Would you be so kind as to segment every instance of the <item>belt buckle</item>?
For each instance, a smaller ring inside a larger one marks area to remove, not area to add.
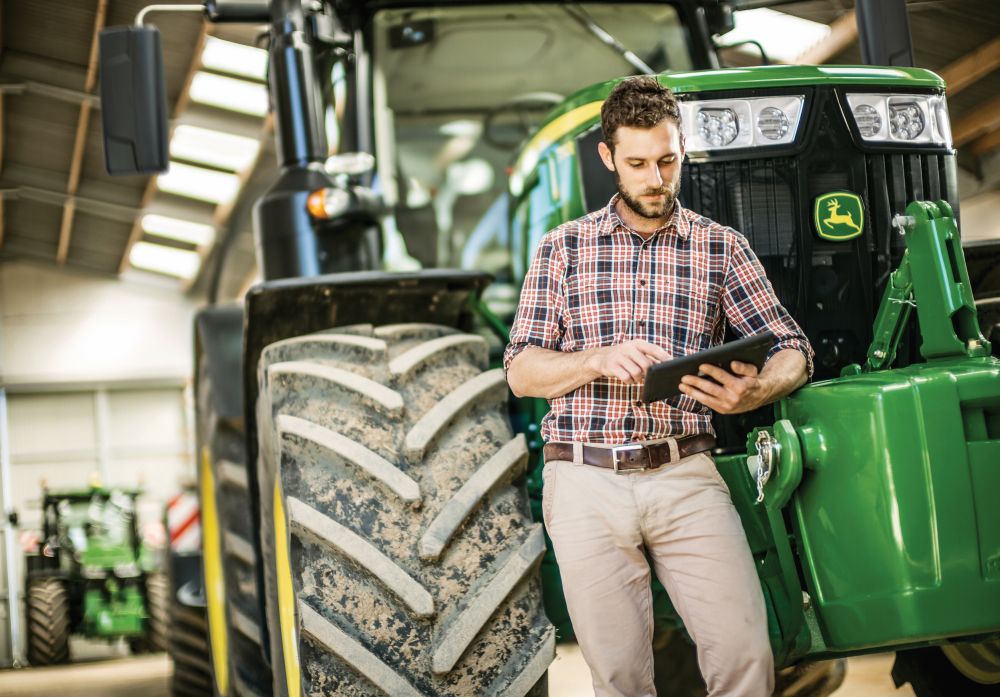
[[[619,452],[642,450],[645,446],[641,444],[627,444],[623,445],[611,447],[613,468],[615,473],[620,474],[625,471],[643,471],[649,468],[647,467],[631,468],[627,470],[624,470],[619,467],[619,460],[618,458]]]

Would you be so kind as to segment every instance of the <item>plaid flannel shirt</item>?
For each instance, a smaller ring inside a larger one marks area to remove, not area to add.
[[[643,339],[666,349],[674,358],[691,354],[722,343],[727,321],[740,337],[770,329],[779,338],[767,358],[784,349],[798,349],[806,359],[810,377],[813,370],[813,351],[799,326],[778,301],[759,261],[742,234],[677,205],[668,223],[645,241],[623,223],[615,208],[617,194],[605,208],[564,224],[546,234],[538,246],[525,279],[504,359],[505,371],[518,353],[532,346],[569,352]],[[614,444],[713,432],[710,409],[684,394],[649,404],[640,403],[642,384],[628,385],[615,378],[602,377],[550,401],[550,409],[541,426],[544,441],[577,441]]]

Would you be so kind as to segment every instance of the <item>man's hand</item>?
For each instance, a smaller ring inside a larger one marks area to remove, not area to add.
[[[594,350],[587,358],[587,367],[602,376],[616,378],[627,384],[636,384],[643,379],[648,368],[659,362],[668,360],[672,357],[665,349],[643,340],[632,340],[627,342]]]
[[[734,360],[731,364],[732,373],[710,364],[703,364],[699,366],[700,373],[713,378],[716,382],[692,375],[683,376],[679,391],[721,414],[735,414],[751,411],[771,401],[771,392],[759,378],[756,366]]]

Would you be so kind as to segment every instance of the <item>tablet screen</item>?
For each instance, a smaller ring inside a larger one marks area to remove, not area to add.
[[[679,389],[681,378],[686,375],[699,375],[699,365],[707,363],[731,372],[731,361],[738,361],[754,365],[761,371],[768,352],[775,344],[777,337],[772,331],[768,330],[761,333],[707,349],[703,351],[652,366],[647,372],[641,400],[647,403],[669,398],[681,393]]]

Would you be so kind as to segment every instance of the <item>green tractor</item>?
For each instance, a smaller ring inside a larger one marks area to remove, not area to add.
[[[133,653],[165,649],[168,604],[166,577],[157,572],[152,552],[139,539],[135,517],[135,500],[140,491],[93,486],[85,490],[42,490],[43,529],[37,550],[25,556],[26,581],[27,655],[30,665],[41,666],[68,662],[70,658],[69,636],[76,635],[92,639],[127,640]]]
[[[273,1],[204,3],[210,21],[267,22],[279,173],[252,209],[260,282],[239,306],[212,305],[197,316],[195,353],[205,586],[215,695],[543,695],[555,643],[573,636],[554,559],[540,523],[542,400],[511,398],[498,365],[527,263],[545,231],[607,203],[615,182],[597,159],[599,105],[620,75],[654,73],[681,99],[689,153],[680,194],[684,205],[746,234],[782,301],[804,328],[817,352],[816,381],[774,407],[717,421],[716,459],[743,520],[768,607],[779,695],[826,695],[842,681],[845,655],[897,650],[894,678],[923,696],[989,693],[1000,680],[1000,519],[988,502],[1000,492],[1000,364],[980,330],[958,235],[956,165],[941,79],[924,69],[867,66],[719,68],[716,43],[741,3],[708,0],[620,3]],[[106,30],[101,39],[103,116],[109,172],[133,174],[161,171],[169,162],[157,30],[141,26]],[[655,587],[657,685],[661,695],[703,695],[692,648],[664,590]]]

